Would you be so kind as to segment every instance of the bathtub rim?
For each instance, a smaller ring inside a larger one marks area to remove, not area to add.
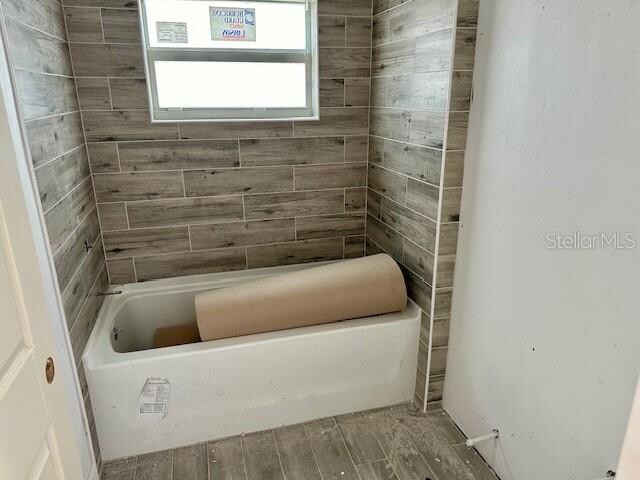
[[[129,302],[142,297],[161,294],[169,291],[173,292],[214,289],[263,278],[282,273],[297,271],[339,262],[335,261],[318,262],[244,270],[175,277],[144,282],[111,286],[110,292],[118,291],[122,294],[108,296],[104,301],[82,357],[84,367],[92,370],[142,362],[152,362],[160,356],[164,358],[176,358],[192,355],[202,355],[214,349],[227,349],[245,347],[266,342],[272,343],[285,341],[293,337],[335,333],[337,331],[379,326],[398,321],[411,321],[420,316],[420,309],[411,299],[407,298],[407,307],[402,311],[324,324],[242,336],[184,345],[175,346],[129,352],[116,352],[111,345],[111,333],[119,311]]]

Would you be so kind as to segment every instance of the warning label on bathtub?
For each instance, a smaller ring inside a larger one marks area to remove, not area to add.
[[[170,392],[170,385],[168,379],[164,378],[148,377],[145,383],[140,394],[139,403],[139,414],[144,414],[167,415],[168,407]]]

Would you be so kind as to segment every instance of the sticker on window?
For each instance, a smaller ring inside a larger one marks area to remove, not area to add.
[[[155,414],[165,416],[168,411],[168,407],[170,392],[170,385],[167,378],[148,377],[141,391],[139,399],[139,414]]]
[[[159,43],[188,43],[187,23],[183,22],[162,22],[156,22],[157,38]]]
[[[255,9],[241,8],[232,8],[210,7],[210,15],[211,39],[215,41],[256,41],[256,20]]]

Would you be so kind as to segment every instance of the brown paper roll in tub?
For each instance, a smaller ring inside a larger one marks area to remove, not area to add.
[[[407,304],[407,293],[402,273],[394,260],[384,253],[289,273],[282,274],[236,286],[200,293],[195,298],[197,322],[201,338],[205,341],[321,324],[403,310]]]

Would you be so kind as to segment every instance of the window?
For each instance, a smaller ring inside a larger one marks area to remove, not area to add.
[[[286,119],[309,120],[318,118],[317,4],[315,0],[254,0],[250,1],[230,0],[139,0],[151,116],[152,122],[255,120],[281,120]]]

